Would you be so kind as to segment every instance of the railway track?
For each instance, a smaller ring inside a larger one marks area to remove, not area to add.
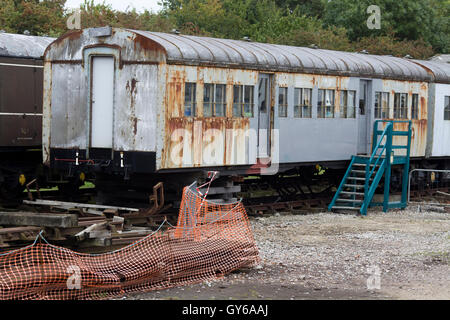
[[[333,194],[327,191],[319,194],[309,194],[306,198],[287,200],[283,200],[279,197],[272,197],[253,199],[250,201],[244,201],[246,204],[246,208],[250,216],[259,216],[270,215],[282,212],[286,212],[296,214],[304,214],[316,212],[322,212],[327,209]],[[421,189],[411,190],[411,201],[416,202],[438,202],[444,204],[450,204],[450,196],[445,194],[450,194],[450,187],[438,187],[440,188]],[[393,192],[391,196],[401,196],[401,192]]]
[[[95,199],[95,190],[87,190],[76,197],[81,203],[69,203],[60,201],[61,195],[56,192],[30,192],[27,199],[23,204],[12,209],[7,207],[0,208],[3,213],[28,212],[38,215],[45,213],[51,213],[57,216],[68,214],[77,216],[77,225],[66,228],[33,226],[13,226],[0,228],[0,253],[18,249],[34,242],[38,234],[43,230],[45,238],[53,244],[63,246],[80,252],[91,253],[98,253],[112,251],[130,244],[150,234],[166,220],[175,226],[178,216],[178,210],[170,205],[165,205],[159,189],[155,188],[153,194],[150,198],[150,209],[136,209],[100,206],[86,204]],[[249,216],[253,217],[270,216],[278,213],[305,214],[326,211],[333,194],[332,189],[323,183],[301,189],[291,184],[286,190],[292,190],[292,195],[287,192],[281,193],[268,183],[263,184],[247,183],[241,195]],[[429,201],[450,204],[450,187],[416,189],[411,191],[411,201]],[[33,203],[39,195],[41,206]]]
[[[33,243],[42,230],[44,238],[53,244],[58,245],[84,253],[100,253],[112,251],[130,244],[152,233],[166,220],[173,225],[177,223],[178,212],[164,203],[162,183],[154,187],[154,192],[150,199],[147,208],[141,209],[91,204],[95,193],[92,189],[79,195],[74,199],[82,199],[86,201],[78,203],[61,201],[59,193],[51,192],[36,192],[28,194],[28,200],[24,200],[21,205],[2,207],[0,211],[3,227],[0,227],[0,253],[18,249]],[[39,199],[34,198],[39,195]]]

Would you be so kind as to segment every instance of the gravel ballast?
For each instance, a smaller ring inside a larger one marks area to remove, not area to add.
[[[377,210],[371,210],[367,217],[360,217],[350,214],[323,213],[306,215],[277,214],[269,217],[253,218],[251,222],[262,261],[261,265],[253,269],[236,272],[217,281],[160,291],[131,295],[122,298],[127,299],[279,299],[287,300],[306,299],[450,299],[450,213],[424,210],[424,206],[412,206],[405,210],[391,211],[387,213]]]

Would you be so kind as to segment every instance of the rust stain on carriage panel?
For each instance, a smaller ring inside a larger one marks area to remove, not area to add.
[[[246,142],[247,131],[250,127],[250,118],[241,118],[233,117],[232,84],[257,85],[258,72],[216,68],[172,66],[167,74],[167,88],[165,100],[165,118],[164,139],[161,157],[161,169],[188,167],[199,167],[244,164],[248,152]],[[225,117],[203,117],[203,83],[219,83],[228,84],[226,101],[227,105]],[[185,82],[197,82],[197,94],[196,117],[184,117]]]
[[[67,32],[64,36],[63,36],[56,39],[55,40],[51,45],[53,47],[61,44],[65,42],[66,41],[71,42],[74,40],[80,39],[83,33],[83,30],[75,30]],[[50,47],[48,47],[44,53],[44,57],[50,48]]]
[[[419,106],[420,110],[419,115],[420,113],[420,119],[428,119],[428,108],[427,99],[423,96],[421,96],[419,100],[420,101]]]
[[[418,119],[412,119],[411,157],[424,157],[425,155],[427,141],[428,111],[428,84],[423,82],[407,81],[383,80],[383,91],[391,94],[390,112],[391,118],[394,114],[393,110],[395,101],[395,93],[408,93],[408,119],[396,119],[390,118],[386,120],[406,120],[411,119],[412,98],[412,94],[419,94],[419,110]],[[395,136],[393,140],[393,145],[406,145],[407,141],[406,137]],[[396,123],[394,127],[394,131],[408,131],[408,123]],[[395,150],[395,155],[404,155],[406,151],[402,150]]]
[[[411,151],[411,157],[422,157],[425,155],[425,151],[427,139],[427,125],[428,121],[425,119],[418,120],[412,120],[412,128]],[[396,136],[393,140],[393,145],[403,146],[407,144],[407,137],[400,136]],[[395,131],[408,131],[408,123],[397,123],[393,126]],[[406,154],[404,150],[394,150],[396,155],[404,155]]]
[[[141,61],[157,61],[160,63],[164,63],[166,59],[166,51],[162,45],[146,37],[139,34],[135,34],[132,40],[134,44],[134,51],[140,52],[144,55],[146,59]]]
[[[187,167],[218,166],[242,164],[242,156],[246,154],[246,132],[249,128],[250,119],[246,118],[193,118],[180,117],[167,119],[165,131],[166,133],[165,146],[162,159],[163,161],[163,168],[174,168]]]
[[[136,105],[137,85],[138,81],[134,78],[132,78],[131,81],[127,81],[126,88],[127,92],[129,93],[130,99],[130,107],[131,113],[130,118],[131,122],[133,125],[133,145],[135,145],[135,138],[136,140],[138,122],[139,120],[136,114]]]

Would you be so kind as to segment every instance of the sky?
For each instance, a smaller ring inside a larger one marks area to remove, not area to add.
[[[161,7],[157,3],[161,0],[94,0],[94,3],[99,4],[104,2],[107,4],[111,4],[113,8],[117,10],[124,11],[127,9],[127,6],[134,7],[139,11],[146,9],[150,10],[154,12],[158,11]],[[66,5],[67,8],[79,8],[80,4],[84,2],[83,0],[67,0]]]

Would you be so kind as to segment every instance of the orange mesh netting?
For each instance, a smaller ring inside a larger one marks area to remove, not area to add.
[[[240,202],[224,205],[205,200],[193,185],[184,189],[177,227],[170,226],[166,231],[162,231],[161,226],[156,232],[137,242],[120,250],[105,254],[80,254],[67,249],[51,245],[40,235],[33,245],[14,251],[0,255],[0,299],[55,299],[59,300],[74,299],[104,299],[127,293],[157,290],[215,279],[243,267],[251,267],[260,262],[259,255],[244,206]]]

